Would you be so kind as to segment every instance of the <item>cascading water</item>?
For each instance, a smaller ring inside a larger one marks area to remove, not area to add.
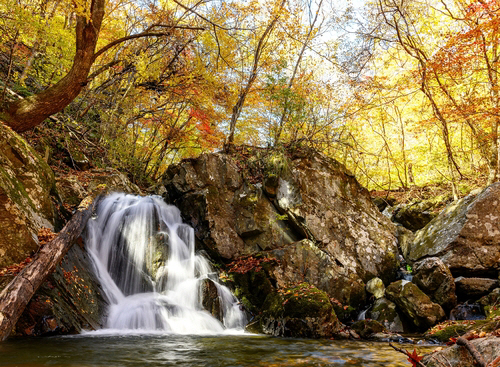
[[[97,216],[88,222],[86,245],[93,258],[97,274],[110,304],[105,328],[114,329],[136,329],[148,331],[162,331],[183,334],[206,334],[221,333],[227,330],[243,330],[246,323],[245,313],[241,311],[237,300],[226,287],[218,283],[218,278],[207,260],[201,255],[194,253],[194,228],[182,223],[180,212],[176,207],[165,204],[160,197],[142,197],[115,193],[105,198],[98,207]],[[220,321],[203,309],[202,288],[208,285],[214,286],[217,290]]]

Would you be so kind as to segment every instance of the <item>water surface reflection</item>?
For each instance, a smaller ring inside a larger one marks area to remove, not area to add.
[[[297,367],[314,366],[345,366],[380,367],[410,366],[405,357],[391,349],[387,343],[272,338],[263,336],[243,335],[204,336],[174,335],[110,335],[89,334],[69,337],[56,337],[32,339],[12,339],[0,344],[0,366],[156,366],[211,366],[215,367],[254,366],[278,367],[291,366]],[[430,351],[434,347],[418,347],[419,354]],[[401,346],[413,351],[414,345]]]

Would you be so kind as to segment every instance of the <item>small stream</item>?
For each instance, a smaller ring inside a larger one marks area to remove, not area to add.
[[[126,367],[133,366],[211,366],[215,367],[256,366],[274,367],[283,366],[337,366],[382,367],[411,366],[404,355],[396,352],[386,343],[275,338],[248,334],[238,335],[220,335],[216,336],[152,334],[145,335],[135,334],[105,334],[100,332],[83,335],[57,337],[12,339],[0,344],[0,366],[122,366]],[[416,347],[420,354],[433,350],[435,347]],[[398,345],[413,352],[414,345]]]

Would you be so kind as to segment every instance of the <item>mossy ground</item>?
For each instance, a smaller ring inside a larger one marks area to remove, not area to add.
[[[457,338],[466,334],[476,336],[485,336],[488,334],[500,335],[500,316],[496,317],[496,318],[484,320],[472,320],[446,321],[441,323],[428,330],[425,334],[425,338],[431,340],[436,340],[443,343],[452,342]]]

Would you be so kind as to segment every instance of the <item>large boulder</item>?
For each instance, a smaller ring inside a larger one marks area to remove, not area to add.
[[[316,338],[322,338],[331,337],[340,330],[341,324],[338,320],[329,299],[328,295],[315,287],[307,283],[302,283],[297,286],[283,289],[279,292],[274,292],[269,294],[265,301],[262,314],[257,319],[254,323],[249,325],[250,330],[260,331],[268,335],[287,337]]]
[[[413,242],[405,255],[407,260],[412,263],[427,257],[439,257],[450,270],[455,277],[461,276],[497,277],[500,269],[500,223],[499,219],[500,205],[500,183],[495,183],[484,190],[476,196],[470,195],[447,207],[423,229],[418,231]]]
[[[496,288],[500,286],[500,281],[496,279],[480,278],[471,278],[459,277],[455,279],[455,283],[457,295],[460,300],[476,300],[488,294]]]
[[[421,362],[428,367],[440,367],[444,365],[454,367],[472,367],[477,366],[477,362],[468,350],[464,346],[460,346],[455,344],[455,345],[427,355],[424,358]],[[500,337],[489,337],[487,338],[483,338],[471,340],[469,341],[484,359],[487,363],[492,362],[500,357],[500,348],[498,347],[500,343]]]
[[[207,250],[212,257],[226,262],[257,253],[265,253],[281,261],[269,274],[278,288],[302,281],[308,281],[346,305],[361,306],[357,296],[364,293],[365,282],[377,276],[387,284],[393,280],[398,266],[398,251],[394,225],[378,211],[371,201],[369,194],[342,165],[317,153],[278,154],[267,150],[254,150],[225,154],[203,154],[199,158],[185,160],[167,170],[164,182],[167,201],[179,207],[186,222],[194,227],[198,245]]]
[[[25,140],[0,121],[0,268],[21,262],[39,247],[37,236],[38,231],[43,227],[53,229],[56,217],[56,213],[50,196],[55,190],[54,174],[45,161],[29,146]]]
[[[441,306],[435,303],[414,284],[408,281],[400,280],[389,285],[386,289],[386,294],[387,298],[395,303],[398,307],[414,324],[419,330],[426,330],[445,318],[445,314]]]
[[[450,311],[457,303],[457,297],[455,293],[455,281],[448,267],[438,258],[432,257],[433,258],[428,258],[414,264],[413,272],[414,272],[413,282],[426,294],[435,302],[442,306],[445,311]]]

